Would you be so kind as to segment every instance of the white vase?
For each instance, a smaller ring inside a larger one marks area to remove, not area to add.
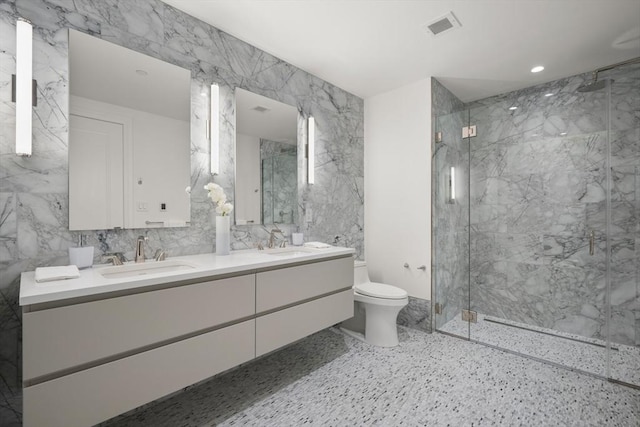
[[[224,216],[216,216],[216,244],[215,251],[217,255],[228,255],[230,252],[230,215]]]

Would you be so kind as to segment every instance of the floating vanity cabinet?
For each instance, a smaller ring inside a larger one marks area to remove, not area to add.
[[[24,337],[23,342],[23,380],[28,381],[111,358],[214,327],[239,319],[254,315],[255,294],[253,274],[159,290],[24,313],[23,318]]]
[[[66,426],[91,426],[217,374],[254,358],[254,319],[183,340],[108,363],[28,387],[24,388],[24,426]]]
[[[256,274],[256,310],[259,316],[256,321],[256,356],[260,356],[353,316],[353,257],[348,257],[262,272]]]
[[[265,354],[347,319],[353,317],[353,289],[338,293],[297,305],[256,318],[256,357]]]
[[[82,426],[93,425],[252,359],[255,355],[255,275],[251,274],[104,299],[37,310],[38,306],[24,307],[23,326],[24,426]]]
[[[305,300],[336,292],[353,286],[353,272],[354,266],[352,257],[346,257],[285,268],[275,269],[258,273],[256,279],[256,310],[258,314],[294,303],[298,303]]]
[[[105,279],[98,269],[82,270],[79,280],[52,284],[36,284],[33,272],[22,273],[20,301],[23,309],[23,426],[69,427],[94,425],[223,372],[353,316],[353,266],[352,249],[336,248],[325,252],[285,260],[268,254],[230,255],[213,261],[210,269],[204,267],[196,274],[182,273],[168,277],[157,276],[144,283],[126,278]],[[195,263],[207,255],[189,257]]]

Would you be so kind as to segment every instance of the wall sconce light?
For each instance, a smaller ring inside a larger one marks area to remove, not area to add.
[[[315,166],[315,120],[311,115],[308,119],[308,130],[307,157],[308,179],[308,184],[314,184],[315,176],[314,172]]]
[[[220,117],[219,94],[219,86],[216,84],[211,84],[211,96],[210,100],[211,104],[211,112],[209,132],[211,159],[211,174],[214,175],[219,174],[220,170],[219,143],[220,133],[219,129]]]
[[[12,76],[13,90],[12,99],[16,104],[16,154],[22,156],[31,156],[32,152],[32,107],[37,105],[37,83],[32,77],[32,26],[30,22],[23,19],[19,19],[16,24],[16,74]]]
[[[452,166],[450,169],[450,173],[448,177],[448,184],[449,190],[448,199],[447,203],[453,204],[455,203],[456,195],[455,169],[456,168]]]

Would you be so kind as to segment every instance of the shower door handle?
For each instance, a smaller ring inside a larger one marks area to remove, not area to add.
[[[595,243],[595,232],[592,230],[591,229],[589,240],[589,255],[593,256],[594,255]]]

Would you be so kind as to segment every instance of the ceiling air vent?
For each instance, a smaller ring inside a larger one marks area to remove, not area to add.
[[[262,106],[259,105],[251,109],[261,113],[271,110],[269,108]]]
[[[425,27],[430,34],[434,36],[439,35],[446,32],[460,27],[462,25],[452,12],[449,13],[429,23],[425,24]]]

